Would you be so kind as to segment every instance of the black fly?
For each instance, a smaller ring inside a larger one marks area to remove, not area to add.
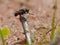
[[[29,9],[28,9],[24,8],[26,9],[21,9],[15,13],[15,16],[19,15],[23,15],[24,14],[29,13]]]

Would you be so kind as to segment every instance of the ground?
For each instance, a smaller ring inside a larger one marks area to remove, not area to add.
[[[49,38],[50,33],[47,33],[51,29],[51,21],[53,21],[51,20],[53,15],[53,7],[55,2],[54,0],[29,0],[28,2],[27,0],[0,0],[0,27],[7,26],[10,28],[10,33],[8,37],[5,37],[6,43],[7,45],[11,45],[17,42],[20,42],[21,43],[23,42],[24,43],[26,38],[25,38],[24,30],[23,29],[21,22],[20,22],[19,18],[17,18],[14,15],[15,12],[21,8],[21,5],[19,4],[24,3],[26,7],[28,8],[30,11],[29,11],[31,14],[25,14],[25,16],[27,19],[29,24],[29,28],[31,32],[32,30],[36,30],[36,32],[35,32],[35,39],[34,39],[34,44],[36,44],[37,45],[37,42],[42,41],[41,38],[43,37],[43,34],[46,34],[46,40],[42,42],[45,43],[45,41],[47,40],[48,43],[50,42],[50,38]],[[56,30],[58,26],[60,24],[60,17],[59,16],[60,16],[60,0],[57,0],[57,12],[56,12],[56,16],[55,16],[55,24],[58,24],[56,25]],[[45,27],[44,29],[43,27]],[[18,38],[20,39],[18,40]],[[44,45],[44,44],[41,44]],[[34,14],[32,15],[32,14]],[[46,33],[47,33],[47,34]],[[1,43],[1,42],[0,43]],[[0,44],[1,45],[1,44]]]

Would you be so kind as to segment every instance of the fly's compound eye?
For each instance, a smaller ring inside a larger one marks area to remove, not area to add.
[[[19,14],[18,10],[14,15],[14,16],[18,16]]]
[[[29,13],[29,10],[26,10],[27,13]]]

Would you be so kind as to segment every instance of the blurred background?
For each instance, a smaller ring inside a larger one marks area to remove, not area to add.
[[[29,26],[30,31],[34,31],[35,29],[34,37],[33,41],[34,39],[34,45],[38,45],[38,41],[39,43],[40,41],[41,45],[47,45],[50,41],[50,36],[49,38],[50,32],[48,32],[51,28],[51,22],[53,21],[51,21],[53,14],[53,7],[55,4],[55,0],[0,0],[0,27],[7,26],[10,28],[10,33],[8,37],[5,37],[6,45],[11,45],[15,43],[16,43],[18,44],[14,44],[16,45],[23,45],[25,42],[25,38],[26,40],[23,28],[21,23],[18,17],[17,19],[14,15],[15,12],[22,8],[21,3],[23,3],[25,7],[29,9],[29,12],[32,14],[25,14],[26,19],[28,20]],[[55,19],[56,31],[57,29],[57,28],[60,24],[60,16],[59,18],[60,14],[60,0],[57,0],[57,9]],[[0,45],[2,45],[2,43],[0,40]],[[17,42],[22,42],[20,43]],[[32,32],[31,33],[32,35]],[[45,34],[47,35],[44,35]]]

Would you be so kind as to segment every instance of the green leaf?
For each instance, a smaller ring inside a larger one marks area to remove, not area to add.
[[[3,37],[8,36],[10,32],[8,27],[4,27],[2,28],[1,29],[1,30]]]

